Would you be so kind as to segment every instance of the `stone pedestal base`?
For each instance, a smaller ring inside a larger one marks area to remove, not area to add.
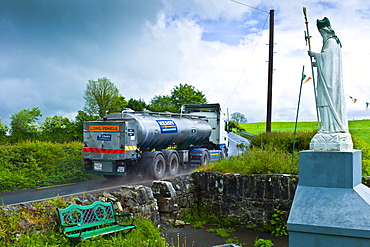
[[[289,247],[361,247],[370,246],[370,189],[361,183],[361,151],[355,150],[344,152],[322,152],[306,151],[300,152],[300,168],[299,181],[289,216],[288,221],[287,228],[289,232]]]
[[[352,150],[353,148],[353,144],[351,136],[349,133],[334,133],[328,134],[318,132],[312,139],[310,143],[310,150],[317,151],[345,151]]]

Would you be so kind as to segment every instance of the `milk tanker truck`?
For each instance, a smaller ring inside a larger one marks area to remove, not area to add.
[[[107,179],[116,178],[120,176],[134,176],[145,173],[155,179],[162,179],[165,175],[172,176],[177,174],[180,166],[197,166],[204,165],[211,161],[227,157],[228,145],[228,133],[226,132],[227,120],[222,112],[219,104],[187,104],[181,106],[181,114],[152,112],[148,111],[138,112],[128,109],[119,113],[112,113],[103,118],[96,121],[84,122],[84,140],[83,155],[86,173],[101,174]]]

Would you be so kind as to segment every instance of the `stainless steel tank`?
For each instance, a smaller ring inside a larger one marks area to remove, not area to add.
[[[172,146],[177,146],[178,149],[185,149],[192,145],[197,145],[208,141],[211,134],[211,126],[206,121],[206,120],[199,117],[183,114],[163,113],[143,112],[123,111],[125,112],[111,114],[107,116],[107,121],[111,120],[120,121],[128,121],[128,126],[133,125],[136,131],[137,146],[143,149],[147,148],[160,150]]]

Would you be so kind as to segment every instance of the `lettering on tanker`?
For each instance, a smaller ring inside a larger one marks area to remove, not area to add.
[[[161,130],[161,134],[167,134],[174,133],[178,133],[178,130],[176,125],[174,121],[172,120],[156,120]]]

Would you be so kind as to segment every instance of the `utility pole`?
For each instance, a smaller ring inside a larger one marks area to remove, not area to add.
[[[266,132],[271,132],[271,125],[272,105],[272,92],[273,72],[273,56],[274,36],[274,10],[270,10],[270,16],[269,37],[269,49],[268,78],[268,84],[267,103],[267,107],[266,128]]]

